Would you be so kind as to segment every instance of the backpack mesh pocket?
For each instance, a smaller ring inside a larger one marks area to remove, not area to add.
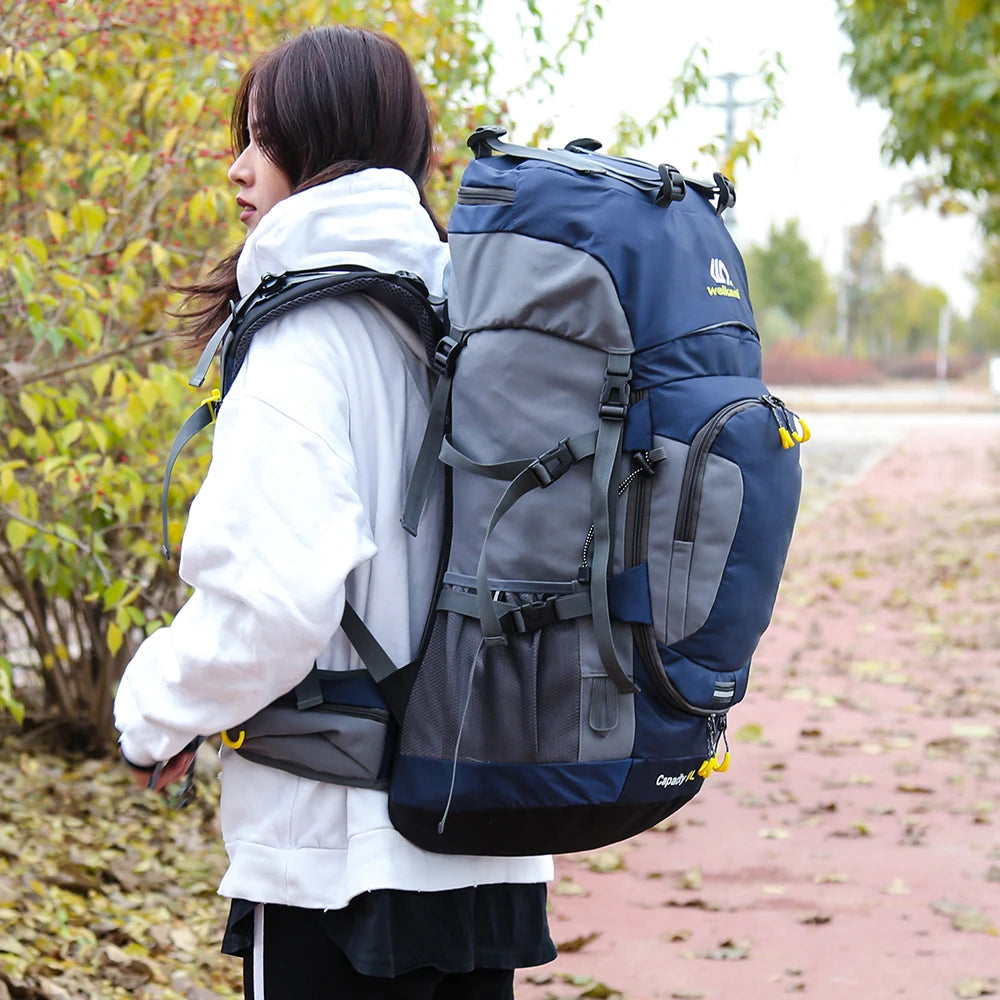
[[[507,646],[485,647],[479,620],[452,611],[438,611],[425,655],[420,664],[409,701],[401,739],[401,752],[411,756],[450,759],[459,745],[458,759],[484,762],[541,763],[576,761],[579,749],[581,668],[579,635],[575,622],[555,622],[536,632],[510,636]]]

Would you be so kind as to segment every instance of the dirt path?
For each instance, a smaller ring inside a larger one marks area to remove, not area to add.
[[[732,767],[713,777],[698,799],[658,829],[594,856],[560,857],[551,897],[551,927],[562,954],[552,965],[519,975],[518,1000],[588,997],[767,1000],[795,992],[820,1000],[1000,996],[1000,439],[994,426],[942,427],[923,426],[886,445],[875,465],[864,448],[846,446],[836,465],[861,475],[821,511],[813,500],[797,532],[775,619],[758,652],[749,697],[731,716]]]

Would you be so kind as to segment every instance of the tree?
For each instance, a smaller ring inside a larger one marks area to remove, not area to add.
[[[995,353],[1000,352],[1000,240],[994,239],[987,242],[983,260],[975,281],[977,297],[970,320],[964,329],[964,339],[973,350]]]
[[[110,744],[112,693],[121,669],[144,635],[168,621],[184,596],[174,568],[160,559],[160,480],[170,441],[189,408],[185,379],[190,362],[172,341],[168,311],[177,301],[168,286],[197,278],[227,242],[234,246],[242,236],[225,170],[229,160],[228,113],[233,89],[252,56],[293,32],[321,23],[371,24],[396,37],[415,59],[435,115],[437,156],[428,190],[433,204],[445,215],[456,190],[468,132],[477,124],[506,120],[506,105],[490,95],[492,44],[478,26],[483,0],[260,0],[10,0],[0,8],[0,274],[0,436],[0,711],[45,720],[65,743],[99,753]],[[577,0],[570,36],[550,46],[537,0],[518,0],[517,10],[540,49],[530,86],[551,86],[567,50],[586,44],[602,14],[599,0]],[[177,548],[187,505],[203,474],[206,454],[179,466],[168,497],[169,549]],[[689,65],[674,86],[675,100],[655,118],[659,128],[698,92],[698,73]]]
[[[397,37],[416,60],[436,118],[438,153],[428,193],[444,214],[457,187],[467,134],[476,124],[506,120],[505,104],[490,95],[492,46],[478,26],[481,0],[128,0],[9,0],[0,10],[0,371],[0,710],[48,724],[64,744],[99,753],[111,744],[111,697],[121,669],[144,635],[169,620],[184,596],[173,567],[160,559],[160,481],[171,438],[190,407],[185,381],[190,362],[171,341],[170,286],[199,276],[221,247],[242,237],[225,172],[228,161],[228,110],[234,86],[253,55],[311,24],[338,22],[374,25]],[[537,87],[559,75],[561,53],[586,42],[602,12],[598,0],[578,0],[573,30],[531,78]],[[169,496],[169,549],[176,549],[187,504],[203,475],[205,454],[178,467]],[[530,32],[546,42],[536,0],[521,0]],[[674,89],[683,101],[698,90],[678,83]]]
[[[909,355],[936,350],[941,312],[948,302],[947,295],[939,288],[925,285],[915,279],[907,269],[899,267],[888,274],[872,296],[872,324],[873,338],[870,346],[872,353],[879,353],[886,357]]]
[[[0,707],[23,719],[26,701],[68,744],[100,752],[112,738],[110,698],[123,665],[143,635],[168,620],[184,595],[174,569],[159,558],[159,481],[170,440],[189,407],[183,374],[191,365],[168,341],[169,284],[193,279],[227,240],[234,245],[241,235],[225,173],[228,160],[228,111],[233,88],[253,54],[310,25],[340,21],[375,25],[397,37],[415,57],[435,112],[439,154],[430,190],[439,208],[446,208],[457,179],[454,168],[471,125],[503,117],[499,109],[487,110],[491,45],[477,27],[480,0],[279,0],[248,4],[239,0],[16,0],[0,8],[0,337],[0,435]],[[170,491],[170,546],[176,547],[186,506],[204,468],[186,460]],[[588,2],[579,29],[585,34],[595,13]]]
[[[763,246],[752,246],[745,255],[751,292],[756,310],[779,307],[793,322],[800,331],[828,293],[829,288],[828,279],[820,259],[812,255],[808,243],[800,233],[798,219],[791,219],[779,228],[775,223],[770,226],[767,243]]]
[[[883,240],[879,209],[873,205],[865,222],[852,226],[848,229],[845,268],[843,276],[844,345],[850,353],[860,345],[868,345],[874,342],[876,335],[874,313],[875,297],[884,279]]]
[[[883,146],[892,162],[925,164],[929,174],[916,190],[925,200],[937,200],[945,210],[986,207],[983,217],[987,231],[1000,232],[1000,165],[995,154],[1000,140],[1000,6],[989,0],[837,0],[842,25],[854,48],[845,56],[852,86],[859,95],[876,99],[891,115]]]

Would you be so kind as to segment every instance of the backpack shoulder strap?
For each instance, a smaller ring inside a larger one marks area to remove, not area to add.
[[[349,264],[336,267],[286,272],[280,275],[265,275],[254,290],[238,302],[232,302],[230,315],[213,335],[203,351],[188,384],[200,388],[216,355],[221,353],[221,386],[187,418],[174,439],[167,460],[161,492],[162,555],[170,560],[168,533],[168,492],[173,467],[182,450],[192,438],[215,420],[220,405],[247,355],[254,334],[266,324],[309,302],[351,294],[363,294],[381,303],[419,334],[431,363],[444,332],[443,303],[432,300],[418,275],[403,271],[387,273]],[[341,625],[365,667],[381,688],[397,667],[347,601]],[[405,703],[391,697],[387,699],[392,713],[400,719]]]

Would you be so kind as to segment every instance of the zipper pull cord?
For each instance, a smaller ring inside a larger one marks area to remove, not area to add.
[[[457,766],[461,741],[471,700],[472,689],[475,671],[482,653],[485,647],[485,636],[480,641],[473,659],[468,679],[468,686],[453,755],[451,776],[449,790],[445,807],[437,827],[437,831],[439,835],[444,833],[445,826],[452,802],[457,772]]]

